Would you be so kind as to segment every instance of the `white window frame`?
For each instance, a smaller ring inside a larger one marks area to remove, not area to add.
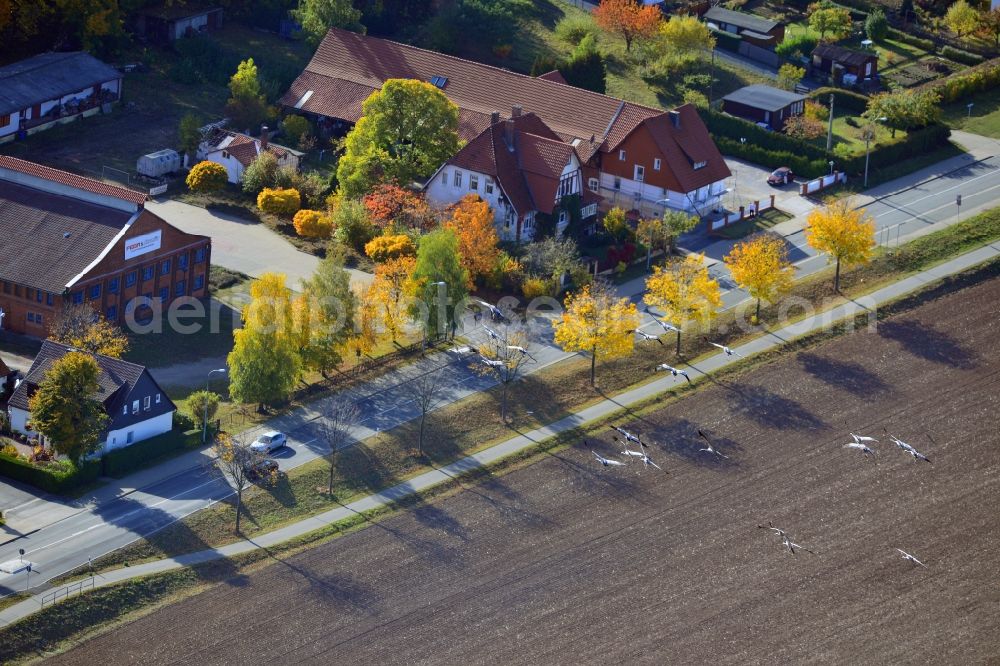
[[[644,182],[644,176],[645,170],[644,165],[640,165],[636,164],[634,167],[634,180],[641,183]]]
[[[588,189],[592,192],[599,192],[600,185],[600,181],[597,177],[592,177],[588,179]]]
[[[145,396],[143,399],[143,411],[149,411],[151,407],[151,396]]]
[[[624,149],[620,149],[619,152],[619,161],[620,161],[624,162],[626,158],[626,152]]]
[[[494,194],[494,180],[490,177],[486,177],[484,188],[484,192],[487,194]]]
[[[474,174],[470,174],[469,181],[469,189],[472,191],[478,191],[478,175]]]
[[[453,178],[453,186],[457,188],[462,188],[463,174],[460,170],[455,170]]]
[[[619,176],[614,176],[614,189],[616,190],[620,190],[622,185],[622,178]]]
[[[160,404],[161,402],[161,395],[160,393],[156,393],[155,396],[155,402],[156,404]]]
[[[693,169],[696,170],[703,168],[707,165],[707,161],[703,161],[699,162],[695,162],[693,165]]]
[[[132,401],[132,413],[133,415],[138,414],[140,406],[140,401],[137,399]]]
[[[656,171],[660,171],[662,162],[660,158],[654,158],[653,166],[653,170]]]

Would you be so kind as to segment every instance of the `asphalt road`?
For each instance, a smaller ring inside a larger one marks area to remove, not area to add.
[[[694,395],[623,425],[642,433],[663,472],[636,463],[615,469],[597,466],[589,449],[621,459],[609,433],[448,497],[422,504],[350,534],[213,586],[209,590],[113,628],[50,660],[55,664],[243,664],[834,663],[989,663],[1000,651],[1000,597],[995,579],[1000,566],[1000,463],[995,418],[1000,361],[988,351],[997,321],[1000,280],[993,279],[801,353],[789,354],[751,373],[719,381]],[[851,429],[880,438],[874,460],[844,447]],[[882,436],[883,427],[909,441],[934,462],[916,462]],[[788,553],[777,536],[756,526],[771,521],[812,552]],[[727,459],[702,453],[698,429],[704,429]],[[901,559],[896,547],[913,553],[925,568]],[[938,380],[930,393],[924,379]]]

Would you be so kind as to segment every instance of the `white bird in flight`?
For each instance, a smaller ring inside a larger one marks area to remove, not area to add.
[[[713,446],[707,435],[705,435],[703,431],[699,429],[698,431],[698,435],[705,440],[707,444],[706,448],[699,449],[699,452],[706,452],[717,455],[723,458],[729,458],[717,450]]]
[[[795,554],[796,549],[804,551],[815,555],[815,552],[800,545],[791,541],[787,536],[782,536],[783,542],[783,546],[787,548],[791,554]]]
[[[537,361],[524,347],[515,345],[507,345],[507,349],[516,351],[520,352],[524,356],[526,356],[532,360],[532,361],[537,362]]]
[[[926,565],[916,558],[902,549],[896,548],[896,549],[901,555],[904,560],[910,561],[917,565],[921,566],[926,567]]]
[[[647,306],[644,310],[645,313],[649,315],[654,322],[661,326],[665,332],[680,332],[680,328],[670,323],[656,317],[650,313]]]
[[[473,299],[478,303],[490,311],[491,317],[497,320],[505,321],[507,319],[500,308],[492,304],[480,299]]]
[[[649,334],[638,329],[633,329],[632,332],[641,337],[645,341],[649,342],[651,341],[655,341],[662,345],[664,345],[663,341],[659,337],[658,335]]]
[[[880,441],[872,437],[860,435],[851,432],[850,434],[856,443],[861,443],[868,442],[877,443]]]
[[[642,457],[645,455],[640,451],[634,451],[629,449],[627,440],[620,440],[616,437],[613,437],[613,441],[621,443],[624,447],[624,450],[620,451],[622,455],[638,457]]]
[[[890,434],[889,436],[897,446],[899,448],[912,456],[914,460],[923,460],[929,463],[931,462],[929,458],[915,449],[914,447]]]
[[[708,341],[711,345],[718,348],[724,352],[728,356],[737,356],[743,358],[745,357],[738,352],[724,345],[709,341]]]
[[[477,350],[469,346],[463,346],[459,347],[453,347],[447,350],[448,352],[453,353],[459,355],[470,353],[478,353]]]
[[[501,341],[501,336],[497,332],[485,325],[483,327],[487,334],[490,338],[496,341]]]
[[[481,361],[488,366],[493,367],[505,367],[505,362],[501,360],[490,359],[484,356],[481,356]]]
[[[620,461],[605,458],[592,449],[592,453],[601,465],[606,467],[611,466],[622,466],[625,464]]]
[[[679,376],[683,376],[687,381],[690,385],[691,380],[688,374],[685,370],[678,369],[671,366],[668,364],[664,363],[657,366],[656,370],[663,370],[668,371],[675,377]]]
[[[860,450],[863,454],[868,455],[874,455],[875,453],[872,449],[865,444],[864,443],[855,441],[856,442],[851,442],[845,445],[845,448],[851,448]]]
[[[780,528],[775,527],[771,521],[769,521],[768,526],[758,525],[758,529],[767,529],[773,531],[778,537],[784,538],[786,534],[785,531]]]
[[[657,469],[663,471],[661,467],[651,460],[651,458],[645,453],[641,454],[641,459],[645,466],[652,466]]]
[[[630,441],[638,444],[645,449],[646,445],[641,441],[640,437],[620,427],[612,425],[611,428],[620,434],[624,437],[626,441]]]

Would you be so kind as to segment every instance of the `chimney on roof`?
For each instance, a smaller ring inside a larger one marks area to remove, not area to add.
[[[679,129],[681,125],[681,120],[679,111],[673,110],[669,110],[668,113],[673,127]]]
[[[596,138],[595,134],[592,134],[590,138],[590,144],[592,145],[595,143],[596,139]]]
[[[267,125],[263,125],[261,129],[260,140],[261,150],[265,150],[268,146],[269,138],[269,129]]]
[[[504,134],[504,139],[508,149],[511,153],[514,151],[514,128],[515,122],[513,118],[510,118],[505,121]]]
[[[499,111],[494,111],[491,115],[491,126],[496,124],[499,123],[500,119],[500,115]]]
[[[512,110],[512,118],[518,118],[522,116],[523,109],[522,105],[513,105]]]

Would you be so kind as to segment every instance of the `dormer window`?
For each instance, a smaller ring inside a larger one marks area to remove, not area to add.
[[[694,170],[698,170],[707,166],[707,161],[699,161],[701,162],[696,162],[692,165]]]
[[[431,77],[430,82],[431,84],[440,89],[443,89],[447,83],[448,80],[447,77],[436,75]]]

